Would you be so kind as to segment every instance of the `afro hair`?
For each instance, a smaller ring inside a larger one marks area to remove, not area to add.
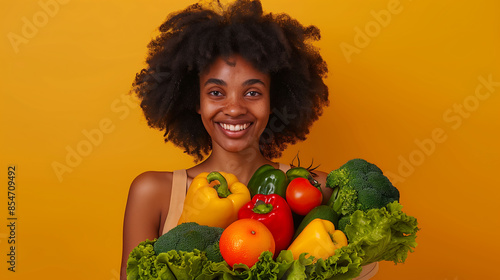
[[[266,128],[260,139],[260,151],[267,159],[278,158],[287,145],[305,140],[311,126],[323,112],[323,108],[328,105],[328,89],[323,80],[328,72],[327,67],[318,50],[311,43],[320,39],[320,30],[314,26],[304,26],[286,14],[264,13],[260,1],[254,0],[238,0],[229,5],[223,5],[218,1],[201,2],[190,6],[181,11],[170,14],[159,28],[159,35],[148,44],[147,66],[136,75],[132,90],[140,99],[142,108],[149,126],[164,131],[165,141],[180,147],[197,161],[201,160],[210,153],[212,146],[211,140],[197,112],[200,98],[199,75],[219,57],[228,58],[235,53],[248,60],[257,70],[270,74],[271,79],[271,114]]]

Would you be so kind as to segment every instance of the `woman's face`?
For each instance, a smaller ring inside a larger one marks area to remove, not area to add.
[[[266,126],[270,115],[270,79],[269,75],[261,72],[254,68],[250,63],[240,56],[235,55],[226,60],[219,58],[206,70],[200,74],[200,105],[198,112],[208,133],[211,137],[214,150],[221,148],[230,152],[239,152],[250,148],[258,150],[259,138]]]

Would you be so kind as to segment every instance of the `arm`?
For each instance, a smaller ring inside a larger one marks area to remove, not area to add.
[[[162,218],[162,209],[168,209],[169,205],[172,178],[171,173],[155,172],[145,172],[137,177],[132,183],[130,187],[124,218],[123,237],[123,244],[120,279],[126,280],[126,270],[128,257],[133,248],[146,239],[152,240],[159,237],[159,231],[162,226],[163,219]]]

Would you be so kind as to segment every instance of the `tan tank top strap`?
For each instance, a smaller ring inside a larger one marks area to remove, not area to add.
[[[279,169],[286,173],[286,170],[287,172],[290,168],[290,165],[281,163],[277,163],[279,164]]]
[[[182,213],[184,202],[186,196],[187,184],[187,174],[185,169],[173,171],[171,195],[168,214],[164,225],[162,235],[177,225],[179,219]]]

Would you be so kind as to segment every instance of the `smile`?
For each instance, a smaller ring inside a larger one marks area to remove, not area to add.
[[[240,124],[235,124],[237,125],[232,124],[218,123],[224,130],[227,130],[233,132],[243,131],[244,130],[250,126],[250,123]]]

